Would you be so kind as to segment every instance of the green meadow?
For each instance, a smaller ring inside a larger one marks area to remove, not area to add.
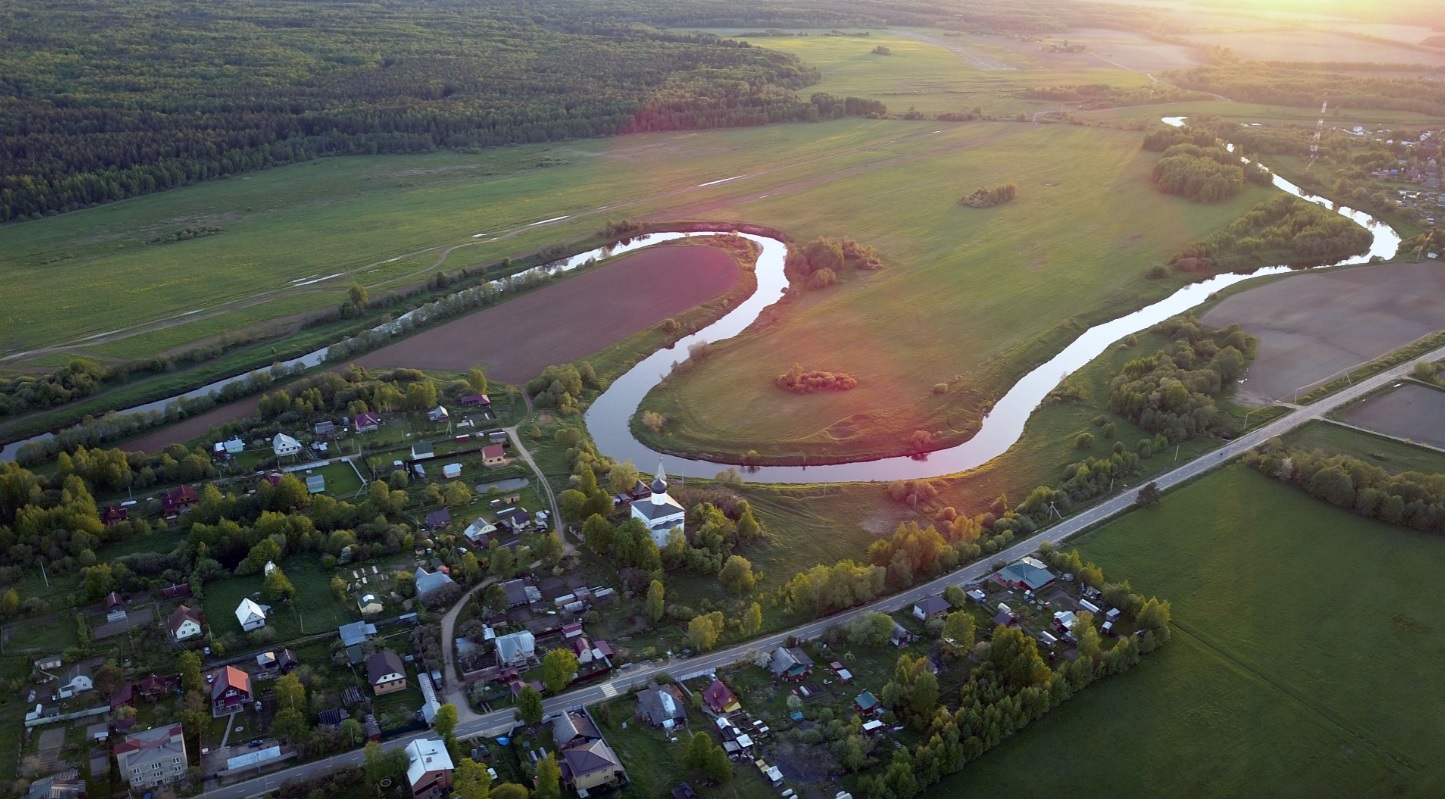
[[[1203,206],[1157,193],[1147,179],[1155,155],[1141,150],[1136,132],[1058,125],[996,124],[982,126],[990,140],[889,168],[841,178],[826,185],[724,208],[722,217],[776,224],[801,239],[848,236],[877,248],[886,269],[850,277],[837,286],[804,294],[782,308],[777,322],[717,346],[702,365],[673,376],[642,405],[663,414],[669,422],[653,441],[669,449],[741,455],[754,449],[765,458],[845,457],[904,450],[916,430],[929,431],[936,441],[957,441],[972,434],[985,408],[1029,368],[1051,356],[1091,324],[1124,314],[1176,290],[1180,278],[1145,279],[1148,268],[1163,263],[1185,243],[1210,234],[1271,194],[1254,186],[1231,201]],[[797,396],[775,388],[773,380],[793,365],[851,374],[859,383],[853,390]],[[1018,200],[990,210],[960,207],[957,199],[980,186],[1017,183]]]
[[[911,109],[928,114],[966,113],[977,107],[986,115],[1001,116],[1057,109],[1058,103],[1033,100],[1020,96],[1026,88],[1074,84],[1103,84],[1126,87],[1149,84],[1147,75],[1097,64],[1099,68],[1061,70],[1041,62],[1030,53],[1009,49],[971,37],[945,37],[936,32],[912,32],[873,29],[865,36],[836,36],[820,30],[806,31],[807,35],[748,38],[752,45],[790,53],[824,72],[823,82],[799,91],[804,97],[816,92],[867,97],[887,103],[890,113],[904,113]],[[1011,69],[980,69],[951,48],[980,56]],[[712,31],[734,37],[747,31],[731,29]],[[880,47],[888,49],[887,56],[873,52]]]
[[[331,158],[214,182],[0,229],[0,274],[6,300],[0,307],[0,342],[8,353],[69,343],[100,356],[134,357],[164,351],[249,325],[341,303],[353,282],[366,285],[375,293],[426,278],[438,271],[490,263],[592,234],[607,220],[668,211],[680,203],[716,200],[909,153],[911,148],[940,146],[917,122],[849,120],[826,123],[695,133],[643,135],[549,145],[496,148],[476,154]],[[163,244],[146,243],[189,227],[218,227],[218,234]],[[84,338],[166,322],[163,330],[101,343]],[[747,173],[750,180],[699,187],[704,183]],[[292,284],[331,277],[310,285]]]
[[[1445,608],[1434,578],[1445,565],[1445,540],[1359,518],[1236,464],[1171,493],[1155,508],[1128,514],[1087,537],[1080,549],[1114,578],[1128,578],[1136,590],[1173,601],[1173,642],[1124,677],[1097,685],[957,775],[944,788],[967,794],[1048,795],[1066,791],[1091,796],[1437,796],[1445,783],[1445,702],[1432,689],[1445,636],[1440,620]]]

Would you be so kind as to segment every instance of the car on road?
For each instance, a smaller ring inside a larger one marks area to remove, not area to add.
[[[264,743],[264,739],[259,737],[251,739],[248,743],[248,746],[252,748],[257,748],[261,747]]]

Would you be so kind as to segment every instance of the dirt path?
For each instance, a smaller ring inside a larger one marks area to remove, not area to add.
[[[920,33],[897,30],[893,30],[892,33],[901,37],[929,44],[940,47],[954,54],[974,68],[986,71],[1016,71],[1017,67],[1011,65],[958,43]]]

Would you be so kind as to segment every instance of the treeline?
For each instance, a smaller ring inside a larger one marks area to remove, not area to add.
[[[871,271],[883,268],[883,263],[873,248],[859,243],[847,237],[837,240],[821,238],[800,246],[789,246],[785,262],[785,270],[795,283],[800,283],[812,289],[820,289],[836,284],[846,270]]]
[[[1333,108],[1405,111],[1438,116],[1445,115],[1445,87],[1440,82],[1418,77],[1368,77],[1289,66],[1270,65],[1260,62],[1197,67],[1189,70],[1166,73],[1168,79],[1182,88],[1223,95],[1237,101],[1316,108],[1327,100]]]
[[[468,6],[464,14],[443,0],[396,6],[326,2],[295,5],[237,2],[197,10],[176,0],[145,0],[122,11],[98,0],[23,1],[0,8],[0,98],[6,111],[0,132],[0,221],[32,217],[159,191],[192,182],[330,155],[427,152],[662,130],[699,129],[821,119],[848,112],[800,100],[794,91],[817,81],[820,75],[791,56],[708,35],[667,32],[643,26],[549,18],[499,1]]]
[[[820,370],[804,370],[801,365],[795,363],[789,371],[774,380],[777,387],[793,393],[806,394],[821,391],[842,391],[849,390],[857,386],[858,382],[856,378],[849,374],[841,372],[831,372]]]
[[[1169,443],[1177,443],[1213,433],[1220,429],[1221,420],[1214,399],[1233,383],[1244,370],[1257,348],[1257,341],[1234,325],[1217,331],[1206,328],[1191,316],[1165,322],[1158,330],[1173,341],[1155,354],[1131,360],[1111,382],[1109,408],[1147,431],[1165,436]]]
[[[1006,183],[980,188],[959,200],[960,205],[976,208],[986,208],[993,207],[1011,202],[1017,197],[1017,186],[1013,183]]]
[[[1391,473],[1371,463],[1345,455],[1330,455],[1321,451],[1286,447],[1272,440],[1268,445],[1247,455],[1245,460],[1261,472],[1302,489],[1311,495],[1371,519],[1424,532],[1445,534],[1445,474],[1426,474],[1418,472]]]
[[[1104,84],[1072,84],[1068,85],[1029,88],[1019,92],[1020,96],[1029,99],[1075,104],[1078,108],[1085,110],[1214,99],[1209,94],[1163,85],[1128,87],[1111,86]]]
[[[85,358],[73,358],[67,365],[45,375],[24,375],[0,378],[0,417],[15,416],[31,411],[55,407],[90,396],[139,376],[165,374],[213,359],[228,352],[254,343],[260,336],[227,334],[214,343],[196,347],[174,356],[165,355],[115,364],[103,365]]]
[[[1076,551],[1066,555],[1050,551],[1044,555],[1054,567],[1098,576],[1089,586],[1102,587],[1128,623],[1137,627],[1138,635],[1121,637],[1107,648],[1090,615],[1081,613],[1073,631],[1078,640],[1078,657],[1063,660],[1055,670],[1042,659],[1037,643],[1022,629],[1001,626],[994,628],[976,666],[959,692],[957,705],[940,693],[938,683],[924,659],[901,654],[893,678],[882,692],[884,704],[898,713],[923,742],[894,752],[886,766],[859,779],[856,793],[870,799],[906,799],[925,794],[945,776],[958,771],[1099,680],[1124,673],[1170,639],[1171,603],[1132,594],[1127,583],[1106,583],[1099,567],[1082,561]],[[863,757],[850,761],[860,767],[869,762]]]
[[[1367,252],[1373,239],[1369,231],[1351,220],[1292,195],[1282,194],[1260,203],[1222,230],[1199,242],[1189,244],[1171,259],[1171,263],[1183,271],[1211,271],[1222,272],[1251,269],[1264,265],[1278,263],[1305,264],[1330,263]]]

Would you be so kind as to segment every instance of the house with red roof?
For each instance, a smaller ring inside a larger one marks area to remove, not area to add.
[[[253,699],[250,677],[247,673],[233,666],[227,666],[212,675],[211,690],[213,717],[217,718],[239,712],[243,709],[245,704]]]
[[[187,510],[199,502],[199,493],[190,486],[183,485],[163,495],[162,503],[163,515],[168,518],[174,517]]]
[[[726,685],[719,680],[715,679],[712,683],[703,693],[703,700],[714,713],[723,714],[738,711],[741,707],[739,701]]]
[[[485,467],[495,467],[505,465],[506,461],[505,449],[502,444],[493,444],[483,447],[482,452]]]

